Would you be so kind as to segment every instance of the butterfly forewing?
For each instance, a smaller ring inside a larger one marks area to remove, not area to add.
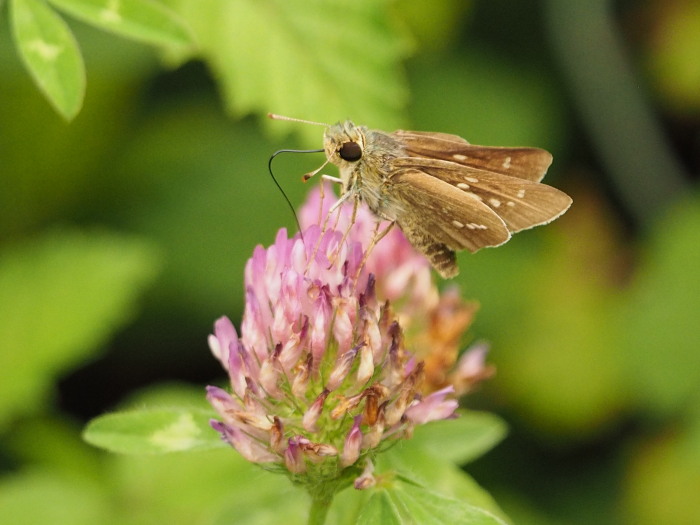
[[[406,153],[409,157],[426,158],[432,158],[452,162],[469,167],[474,167],[535,182],[539,182],[544,176],[552,161],[552,155],[544,150],[537,148],[514,148],[479,146],[469,144],[466,140],[456,135],[440,133],[406,131],[400,130],[390,134],[404,144]]]
[[[550,222],[566,211],[571,203],[571,198],[559,190],[547,185],[483,170],[434,159],[398,158],[393,161],[392,165],[395,170],[411,168],[421,170],[430,176],[445,182],[462,191],[473,196],[487,206],[505,222],[511,232],[515,232]]]

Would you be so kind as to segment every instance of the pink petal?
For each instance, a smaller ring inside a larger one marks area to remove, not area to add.
[[[451,418],[455,416],[455,411],[458,407],[458,402],[453,399],[446,399],[446,395],[454,393],[454,387],[450,385],[425,397],[425,398],[416,404],[406,409],[405,414],[408,418],[416,424],[423,424],[431,421]]]

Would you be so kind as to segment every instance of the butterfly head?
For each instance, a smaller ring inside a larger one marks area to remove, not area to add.
[[[324,149],[327,157],[330,162],[342,168],[343,167],[357,162],[362,158],[366,143],[366,138],[363,127],[356,126],[350,120],[327,127],[324,137]]]

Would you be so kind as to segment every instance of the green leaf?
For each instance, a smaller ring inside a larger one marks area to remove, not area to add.
[[[444,456],[433,450],[427,450],[423,445],[426,441],[410,440],[398,445],[377,459],[377,470],[381,472],[394,471],[410,475],[411,479],[440,493],[450,497],[455,498],[505,518],[504,514],[490,494],[480,486],[475,480]]]
[[[70,30],[62,19],[41,0],[12,0],[12,21],[15,42],[24,63],[37,85],[56,109],[65,119],[70,120],[76,116],[82,106],[85,90],[85,74],[83,61],[77,44]]]
[[[458,500],[450,498],[424,488],[408,483],[397,481],[389,487],[376,490],[364,507],[357,521],[359,525],[380,523],[384,525],[403,524],[439,525],[443,524],[482,525],[503,525],[507,523],[488,512]]]
[[[492,448],[504,438],[507,432],[507,426],[497,415],[483,412],[460,411],[458,419],[437,421],[417,428],[413,439],[405,443],[410,447],[420,447],[448,461],[462,465],[479,457]]]
[[[461,412],[459,419],[435,422],[419,427],[411,440],[402,441],[377,459],[378,471],[392,471],[410,473],[411,478],[424,485],[447,496],[455,498],[505,518],[505,515],[488,492],[466,473],[457,466],[478,457],[491,448],[505,436],[506,425],[496,415],[474,412]]]
[[[212,430],[208,423],[213,412],[172,408],[168,409],[146,410],[108,414],[92,420],[86,428],[83,437],[90,444],[115,452],[129,454],[142,454],[165,453],[189,450],[205,450],[225,446],[216,432]]]
[[[203,57],[210,65],[219,80],[229,109],[235,115],[274,112],[331,123],[350,117],[361,123],[388,129],[398,127],[402,122],[400,113],[407,99],[405,80],[399,61],[407,54],[406,42],[389,18],[388,1],[358,0],[351,2],[336,0],[206,0],[169,0],[169,4],[191,23]],[[275,130],[299,129],[312,143],[319,143],[321,134],[317,128],[288,122],[269,122],[268,127]]]
[[[94,353],[132,314],[139,293],[155,274],[157,258],[151,246],[137,239],[105,233],[52,232],[0,254],[0,377],[0,424],[21,411],[37,411],[42,409],[55,377]]]
[[[382,490],[373,494],[363,508],[363,511],[357,521],[358,525],[379,523],[387,525],[403,523],[400,516],[399,510],[391,499],[387,491]]]
[[[49,0],[53,5],[75,17],[97,27],[134,40],[159,45],[185,46],[191,44],[190,32],[187,26],[176,14],[159,3],[148,0]]]

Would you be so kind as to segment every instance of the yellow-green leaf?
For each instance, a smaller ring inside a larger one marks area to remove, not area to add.
[[[190,22],[201,50],[201,55],[213,70],[231,112],[237,115],[272,112],[329,123],[351,118],[361,124],[393,130],[404,123],[400,115],[408,95],[400,62],[408,52],[406,40],[391,21],[388,0],[356,0],[352,2],[327,0],[168,0],[168,4]],[[269,127],[275,130],[299,129],[313,143],[320,143],[321,133],[318,128],[286,122],[270,122]]]
[[[362,525],[379,523],[400,525],[404,524],[445,525],[459,524],[470,525],[505,525],[506,522],[487,511],[458,500],[446,497],[438,493],[419,486],[401,481],[396,481],[388,487],[375,490],[360,514],[357,523]]]
[[[97,27],[134,40],[159,45],[168,45],[183,46],[191,43],[191,38],[189,30],[184,22],[176,14],[159,3],[148,0],[49,0],[53,5],[65,12]]]
[[[50,102],[65,119],[70,120],[76,116],[82,106],[85,90],[85,74],[83,60],[78,46],[70,30],[62,19],[41,0],[12,0],[11,5],[13,33],[16,46],[25,65],[35,82]]]
[[[161,408],[154,410],[143,410],[108,414],[92,420],[84,431],[84,439],[93,445],[115,452],[130,454],[165,453],[189,450],[204,450],[224,446],[218,435],[208,424],[211,412],[188,409],[170,409]]]

